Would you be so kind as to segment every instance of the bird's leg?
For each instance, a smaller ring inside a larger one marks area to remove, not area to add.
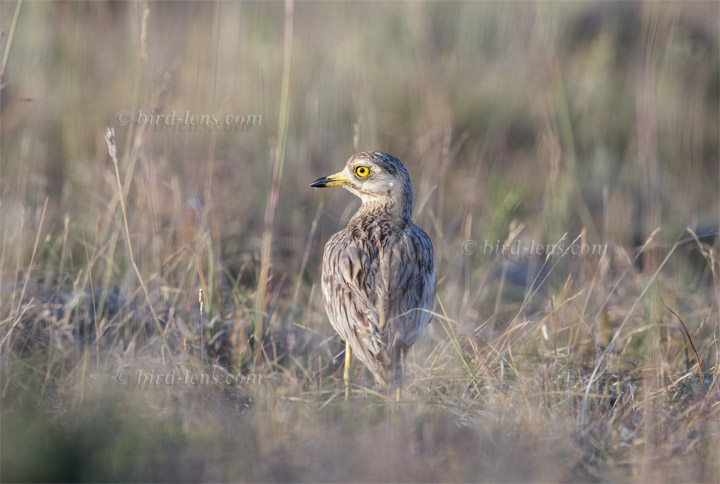
[[[343,375],[343,378],[345,386],[345,398],[346,402],[349,398],[350,388],[350,370],[352,359],[352,352],[349,341],[346,341],[345,354],[345,363]]]
[[[400,352],[400,359],[399,363],[400,371],[400,381],[397,381],[397,375],[396,378],[395,384],[396,386],[396,402],[400,401],[402,382],[402,376],[404,369],[404,351],[401,347]]]

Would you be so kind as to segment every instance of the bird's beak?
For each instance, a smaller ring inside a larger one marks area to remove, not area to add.
[[[310,187],[326,187],[339,186],[351,181],[343,172],[340,172],[329,176],[322,177],[314,181],[310,184]]]

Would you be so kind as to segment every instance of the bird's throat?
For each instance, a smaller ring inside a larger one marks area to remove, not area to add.
[[[361,219],[370,221],[374,220],[379,221],[389,222],[400,227],[406,226],[410,222],[411,208],[409,212],[400,204],[393,200],[388,200],[380,202],[373,200],[363,200],[363,204],[353,218],[353,220],[357,219]]]

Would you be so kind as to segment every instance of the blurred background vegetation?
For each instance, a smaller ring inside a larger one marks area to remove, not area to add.
[[[720,435],[717,419],[719,266],[716,235],[720,222],[720,13],[717,2],[27,2],[0,2],[3,64],[0,121],[0,293],[3,480],[634,480],[718,480]],[[354,151],[389,151],[405,162],[414,181],[416,222],[432,237],[439,277],[440,312],[412,359],[410,402],[398,412],[362,393],[347,409],[337,404],[339,345],[325,317],[318,285],[323,243],[348,220],[360,203],[345,191],[315,191],[307,186],[315,178],[339,171]],[[266,374],[265,385],[128,392],[112,384],[118,368],[171,368]],[[565,244],[608,244],[603,257],[509,258],[467,248],[514,241],[554,244],[566,234]],[[139,126],[138,113],[172,114],[260,115],[261,125],[217,128]],[[104,138],[107,126],[116,130],[118,156],[117,173]],[[589,378],[595,400],[579,404]],[[687,335],[694,337],[701,357],[692,356]],[[690,327],[685,333],[665,303]]]

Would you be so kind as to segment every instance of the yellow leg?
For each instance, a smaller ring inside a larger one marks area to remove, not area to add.
[[[400,367],[401,375],[404,375],[404,369],[405,351],[402,349],[400,349],[400,363],[399,361]],[[396,380],[395,384],[398,385],[396,389],[396,402],[400,401],[401,392],[402,388],[402,381],[401,379],[398,383]]]
[[[345,400],[349,400],[350,386],[350,370],[352,359],[352,351],[349,342],[346,342],[345,355],[345,365],[344,369],[343,378],[345,385]]]

